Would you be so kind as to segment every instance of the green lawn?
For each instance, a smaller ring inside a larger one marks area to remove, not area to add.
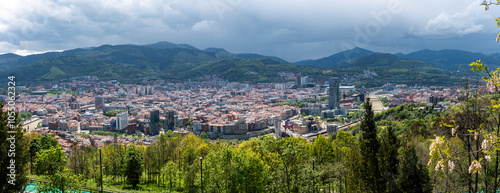
[[[142,193],[151,192],[182,192],[183,188],[173,187],[171,191],[169,190],[168,184],[162,184],[159,188],[157,182],[142,182],[138,184],[136,188],[133,188],[131,184],[120,182],[120,179],[112,179],[112,176],[105,176],[104,180],[103,189],[114,190],[121,192]],[[101,188],[96,181],[92,180],[81,181],[80,185],[92,187]],[[45,176],[33,175],[28,175],[28,177],[41,179],[45,179]]]

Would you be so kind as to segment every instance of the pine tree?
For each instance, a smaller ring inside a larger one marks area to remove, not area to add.
[[[401,153],[401,162],[399,168],[398,185],[399,183],[400,192],[413,193],[432,192],[432,186],[429,175],[428,171],[425,165],[418,163],[418,157],[415,150],[414,145],[406,144],[403,149]]]
[[[380,171],[385,183],[385,192],[391,193],[392,192],[398,192],[397,189],[396,179],[398,174],[398,166],[399,162],[398,157],[399,142],[393,131],[392,125],[389,125],[384,132],[381,140],[380,155]]]
[[[16,113],[7,112],[2,110],[0,113],[0,165],[2,166],[0,169],[0,192],[20,192],[25,186],[27,182],[27,170],[26,168],[29,158],[26,141],[24,137],[24,133],[21,127],[21,121]],[[9,125],[9,117],[15,118],[15,124]],[[4,103],[0,101],[0,109],[3,109]]]
[[[126,167],[125,168],[125,177],[126,175],[128,181],[134,186],[132,187],[136,187],[139,182],[140,176],[142,175],[143,169],[144,159],[143,161],[143,156],[139,150],[134,146],[136,145],[131,144],[128,149],[127,151],[127,155],[125,163]]]
[[[368,97],[364,104],[365,112],[364,117],[360,125],[360,139],[361,167],[363,168],[360,176],[363,181],[367,192],[382,192],[383,186],[383,182],[380,174],[378,158],[378,153],[380,144],[377,137],[376,124],[375,126],[374,115],[369,98]]]

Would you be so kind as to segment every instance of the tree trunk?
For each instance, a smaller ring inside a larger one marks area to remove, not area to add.
[[[470,152],[471,152],[470,140],[470,136],[467,136],[467,149],[469,153],[468,156],[468,164],[470,165],[472,163],[472,159],[471,156],[472,156]],[[469,192],[473,192],[472,183],[472,174],[469,173],[468,176],[468,182]]]
[[[343,178],[341,174],[339,184],[339,189],[340,193],[342,193],[342,178]]]
[[[288,190],[285,192],[290,192],[290,187],[289,180],[288,169],[285,163],[285,168],[286,182],[287,186],[286,190]]]
[[[498,159],[499,153],[498,149],[496,152],[495,161],[495,174],[494,183],[493,192],[496,192],[498,187],[498,171],[499,161]],[[497,120],[497,137],[499,137],[500,127],[500,114],[499,117]]]
[[[479,154],[480,150],[479,137],[476,141],[476,160],[479,160]],[[477,172],[475,178],[475,190],[477,193],[478,189],[478,182],[479,172]],[[486,172],[486,168],[484,168],[484,172]]]

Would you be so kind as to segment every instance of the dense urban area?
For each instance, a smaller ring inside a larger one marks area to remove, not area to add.
[[[170,84],[160,81],[151,82],[146,85],[121,84],[116,81],[80,80],[76,78],[71,82],[38,85],[29,87],[21,86],[16,87],[20,93],[16,101],[16,107],[25,120],[25,128],[42,134],[56,132],[60,137],[60,143],[65,151],[70,151],[71,140],[78,142],[78,147],[92,145],[102,147],[104,143],[113,141],[112,136],[91,135],[90,137],[72,135],[72,133],[83,133],[90,134],[106,131],[133,136],[138,136],[149,140],[133,140],[124,138],[119,142],[125,145],[131,142],[138,144],[151,144],[154,137],[168,130],[184,135],[190,132],[211,139],[246,139],[272,133],[279,137],[287,135],[278,131],[284,129],[286,124],[292,124],[291,130],[294,134],[309,138],[307,134],[320,132],[330,126],[328,133],[337,131],[338,127],[359,121],[363,110],[360,104],[371,95],[376,107],[374,111],[379,112],[385,109],[402,105],[406,103],[415,104],[424,104],[435,111],[442,111],[457,103],[457,98],[461,91],[459,88],[439,87],[408,86],[403,84],[385,84],[382,88],[361,89],[354,86],[341,86],[338,78],[332,78],[332,85],[327,82],[308,82],[308,77],[298,77],[295,83],[264,83],[252,85],[218,80]],[[7,96],[0,96],[5,100]]]
[[[427,148],[432,135],[447,133],[452,138],[460,128],[454,122],[469,102],[464,102],[464,97],[474,99],[468,95],[493,97],[494,89],[491,85],[473,85],[461,87],[409,85],[387,83],[381,87],[371,88],[359,88],[346,82],[344,78],[334,77],[327,81],[317,81],[306,76],[297,76],[288,82],[251,84],[225,81],[218,78],[201,82],[168,83],[164,81],[146,81],[142,84],[123,84],[116,80],[100,81],[97,77],[83,76],[67,81],[26,86],[16,86],[15,108],[27,136],[29,179],[46,185],[26,186],[41,191],[47,191],[62,188],[99,191],[101,187],[107,191],[149,191],[266,192],[363,191],[363,166],[354,164],[369,164],[360,152],[360,148],[377,147],[382,149],[369,150],[379,161],[377,165],[377,183],[388,184],[370,188],[397,192],[411,185],[424,192],[433,190],[462,189],[459,182],[451,181],[453,176],[459,179],[473,174],[456,172],[451,164],[460,163],[451,159],[446,163],[439,161],[435,167],[448,170],[431,170],[435,150]],[[378,128],[373,131],[378,145],[363,145],[367,124]],[[432,143],[442,145],[439,135]],[[8,104],[9,97],[5,95],[0,98]],[[455,127],[452,135],[449,127]],[[410,178],[401,175],[417,175]],[[469,135],[462,129],[462,134]]]

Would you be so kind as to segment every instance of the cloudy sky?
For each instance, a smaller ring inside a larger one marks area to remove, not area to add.
[[[365,0],[351,1],[329,0],[104,0],[25,0],[21,1],[3,1],[0,5],[0,53],[15,53],[23,55],[40,52],[98,46],[104,44],[147,44],[162,41],[190,44],[201,49],[212,47],[219,47],[235,53],[255,53],[277,56],[292,62],[305,59],[316,59],[355,47],[360,47],[374,51],[394,53],[399,52],[406,53],[422,49],[459,49],[487,53],[500,52],[500,43],[495,42],[498,31],[494,18],[500,17],[500,6],[492,5],[488,11],[479,5],[482,1],[460,0]]]

